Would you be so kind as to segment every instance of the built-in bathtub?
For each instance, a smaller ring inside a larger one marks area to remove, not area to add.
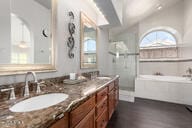
[[[135,97],[139,97],[144,98],[170,102],[182,104],[192,105],[192,81],[188,78],[184,77],[172,76],[164,76],[146,75],[141,75],[135,79]]]

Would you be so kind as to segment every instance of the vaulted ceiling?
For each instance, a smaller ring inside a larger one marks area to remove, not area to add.
[[[51,9],[51,0],[33,0],[39,3],[41,5],[48,9]]]
[[[114,35],[118,33],[122,32],[134,25],[138,23],[142,20],[151,15],[161,10],[156,9],[159,7],[157,6],[162,6],[162,10],[174,5],[175,4],[180,1],[184,1],[182,0],[124,0],[123,9],[123,25],[119,27],[120,26],[112,28],[110,31],[111,34]]]

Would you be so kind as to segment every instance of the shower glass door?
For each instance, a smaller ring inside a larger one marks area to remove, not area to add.
[[[135,34],[125,34],[127,35],[122,35],[120,36],[114,41],[110,44],[110,52],[113,56],[113,64],[114,74],[116,74],[120,75],[120,80],[119,82],[120,90],[133,91],[134,91],[135,87],[135,79],[137,75],[137,65],[138,55],[139,55],[137,51],[138,47],[136,38]],[[122,46],[123,45],[125,46]]]

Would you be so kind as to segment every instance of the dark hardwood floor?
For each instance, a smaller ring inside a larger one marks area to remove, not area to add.
[[[181,105],[163,102],[155,101],[151,100],[139,99],[137,98],[135,102],[135,103],[120,101],[117,108],[108,124],[107,128],[192,128],[192,113],[187,110],[184,105]]]

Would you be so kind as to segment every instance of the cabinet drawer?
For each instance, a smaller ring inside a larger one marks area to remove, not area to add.
[[[113,81],[112,83],[109,84],[109,92],[113,90],[115,85]]]
[[[109,119],[110,119],[114,111],[115,107],[115,91],[111,91],[109,94],[108,99],[108,105]]]
[[[95,109],[94,109],[90,112],[89,112],[83,120],[81,120],[79,124],[74,127],[77,128],[95,128]]]
[[[70,116],[70,128],[74,128],[88,113],[95,107],[95,96],[94,96],[88,100],[84,103],[75,109],[76,110],[71,111]]]
[[[50,128],[69,128],[69,124],[68,126],[69,122],[68,124],[69,119],[68,121],[68,115],[70,114],[66,113],[65,113],[64,117],[56,122],[56,123],[51,126]]]
[[[117,107],[119,100],[119,92],[117,88],[115,91],[115,107]]]
[[[100,101],[101,101],[107,96],[108,92],[108,88],[106,86],[105,88],[98,92],[97,92],[96,96],[97,94],[97,99],[96,100],[98,104]]]
[[[103,101],[98,104],[96,108],[96,117],[97,117],[102,114],[105,109],[107,109],[108,105],[107,96],[106,96]]]
[[[100,117],[99,115],[99,117],[96,121],[96,128],[106,128],[106,126],[108,122],[108,115],[107,110],[106,108]]]

